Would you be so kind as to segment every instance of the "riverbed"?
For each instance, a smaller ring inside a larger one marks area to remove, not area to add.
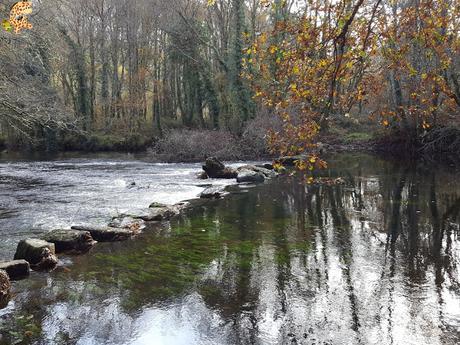
[[[36,344],[172,344],[305,344],[316,345],[383,344],[452,345],[460,343],[460,257],[459,220],[460,202],[459,171],[449,168],[393,162],[366,155],[343,154],[329,159],[329,168],[322,174],[331,179],[342,177],[344,184],[307,185],[299,178],[284,177],[259,185],[229,186],[230,195],[220,200],[200,202],[173,222],[149,226],[139,237],[127,242],[98,245],[85,256],[61,257],[61,265],[52,273],[33,273],[30,278],[14,283],[14,297],[6,309],[0,310],[1,345],[18,342]],[[65,226],[78,221],[105,221],[108,215],[127,206],[144,207],[153,201],[173,203],[196,196],[205,182],[194,179],[200,165],[154,165],[140,158],[76,158],[47,161],[1,161],[0,181],[14,181],[0,184],[2,203],[0,257],[9,257],[16,240],[31,233],[46,231],[48,227]]]

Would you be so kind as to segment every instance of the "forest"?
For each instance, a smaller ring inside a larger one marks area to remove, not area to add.
[[[135,151],[149,149],[171,160],[170,152],[175,152],[178,160],[201,159],[212,154],[227,158],[256,158],[267,154],[294,155],[308,151],[319,142],[363,145],[389,151],[405,150],[425,154],[454,153],[459,151],[460,143],[458,111],[460,106],[460,2],[456,0],[259,0],[98,0],[32,0],[33,11],[27,16],[33,27],[16,32],[7,19],[14,1],[2,0],[0,14],[4,18],[0,36],[0,146],[9,150],[86,151],[113,150]]]

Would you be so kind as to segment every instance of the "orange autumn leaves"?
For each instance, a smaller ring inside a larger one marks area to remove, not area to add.
[[[283,1],[265,1],[261,6],[271,5],[273,25],[270,30],[260,33],[254,42],[249,42],[243,62],[246,77],[252,85],[256,101],[276,113],[282,121],[282,130],[270,132],[269,138],[272,151],[282,155],[296,155],[314,152],[319,133],[327,127],[331,118],[339,118],[360,111],[364,116],[375,117],[384,128],[405,127],[418,134],[430,129],[440,121],[448,121],[449,114],[456,114],[460,109],[460,78],[456,66],[460,66],[460,0],[420,0],[412,3],[400,0],[391,1],[349,0],[327,1],[311,0],[303,4],[304,8],[296,14],[282,15]],[[308,170],[312,168],[308,164],[300,167]]]
[[[385,127],[398,126],[400,122],[406,122],[417,130],[425,131],[441,123],[448,121],[449,114],[457,113],[460,105],[460,90],[458,86],[457,70],[460,47],[459,31],[460,27],[460,1],[456,0],[452,1],[441,0],[435,1],[424,0],[419,2],[418,7],[410,6],[402,8],[394,8],[393,15],[396,19],[385,17],[380,20],[378,29],[381,33],[382,43],[381,55],[386,63],[386,67],[397,76],[397,80],[405,90],[406,99],[393,109],[384,109],[380,112],[381,122]]]
[[[243,63],[246,68],[246,76],[251,82],[255,90],[255,97],[262,104],[277,113],[282,122],[282,130],[269,133],[269,142],[273,151],[282,155],[291,155],[308,154],[315,151],[317,137],[322,127],[327,126],[328,118],[337,113],[348,113],[353,105],[365,96],[363,90],[368,81],[362,72],[370,61],[376,38],[368,31],[362,18],[365,14],[355,14],[350,23],[351,12],[343,12],[343,8],[326,5],[321,1],[312,2],[310,12],[300,16],[278,18],[271,31],[260,34],[257,40],[247,50]],[[314,163],[307,160],[297,164],[300,170],[312,170],[326,165],[319,158],[311,156]]]

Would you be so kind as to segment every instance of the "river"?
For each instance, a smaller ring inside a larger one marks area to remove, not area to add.
[[[257,186],[230,186],[231,194],[224,199],[201,202],[173,222],[150,226],[138,237],[128,242],[98,245],[87,255],[61,258],[61,265],[53,273],[32,273],[30,278],[14,283],[14,297],[6,309],[0,310],[0,344],[124,344],[128,345],[259,344],[303,344],[316,345],[383,344],[452,345],[460,343],[460,258],[459,219],[460,201],[459,170],[387,161],[366,155],[343,154],[329,159],[329,167],[323,175],[344,178],[344,185],[305,185],[297,178],[282,178]],[[0,165],[0,206],[1,258],[10,257],[19,238],[76,222],[101,222],[125,207],[144,207],[153,201],[173,203],[196,196],[206,182],[195,180],[199,164],[156,165],[135,157],[111,157],[59,159],[48,161],[3,159]]]

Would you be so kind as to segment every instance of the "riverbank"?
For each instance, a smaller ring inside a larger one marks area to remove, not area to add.
[[[460,161],[460,129],[454,127],[450,128],[435,128],[416,138],[396,130],[382,130],[375,132],[348,131],[333,129],[327,134],[320,135],[318,149],[318,153],[328,156],[339,153],[354,152],[359,152],[373,154],[387,159],[400,160],[405,160],[426,162],[431,164],[452,165],[458,166]]]

